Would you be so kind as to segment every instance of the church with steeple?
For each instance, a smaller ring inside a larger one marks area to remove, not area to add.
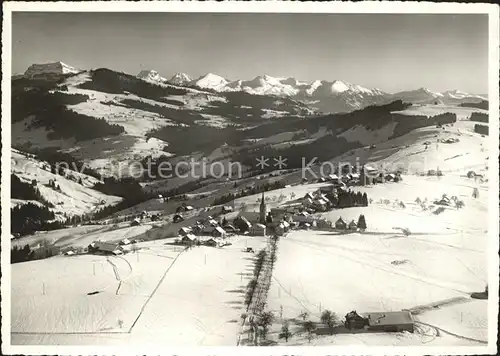
[[[259,222],[260,223],[265,225],[267,216],[268,215],[267,206],[265,202],[264,192],[263,191],[260,205],[260,209]]]

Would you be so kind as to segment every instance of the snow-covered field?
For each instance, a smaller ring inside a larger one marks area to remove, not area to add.
[[[446,113],[453,113],[457,115],[457,120],[463,120],[469,118],[471,114],[475,112],[488,114],[488,110],[480,109],[479,108],[463,107],[452,105],[448,105],[440,104],[442,105],[423,104],[419,105],[415,104],[410,107],[402,111],[393,112],[408,115],[424,115],[429,117],[438,115]]]
[[[471,198],[472,188],[467,178],[452,177],[439,179],[404,176],[403,182],[386,184],[362,188],[374,202],[368,207],[347,208],[322,214],[326,218],[334,222],[340,217],[348,222],[361,214],[365,215],[368,227],[365,233],[338,234],[332,231],[296,231],[281,239],[278,250],[278,259],[268,300],[269,308],[278,314],[282,306],[284,319],[295,318],[304,311],[310,312],[311,320],[319,321],[321,310],[330,309],[341,318],[351,310],[362,312],[374,311],[395,311],[447,300],[451,298],[464,299],[460,304],[450,304],[418,314],[414,319],[430,325],[432,330],[439,328],[446,337],[436,337],[430,342],[427,335],[384,335],[378,336],[362,334],[318,338],[313,344],[367,344],[402,345],[432,342],[433,345],[463,344],[467,345],[477,340],[478,345],[487,341],[487,316],[488,300],[470,300],[469,293],[483,291],[487,283],[488,249],[487,226],[487,196],[486,191],[477,199]],[[432,199],[440,197],[442,193],[455,194],[465,202],[465,208],[458,210],[447,210],[437,216],[411,203],[418,197]],[[382,197],[393,202],[398,199],[407,205],[404,209],[396,205],[377,203]],[[412,235],[405,237],[397,227],[409,228]],[[308,341],[298,338],[294,342],[300,343]]]

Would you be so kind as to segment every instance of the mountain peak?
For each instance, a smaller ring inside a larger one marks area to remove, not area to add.
[[[161,77],[159,73],[155,70],[150,69],[148,70],[141,70],[137,76],[140,79],[147,80],[145,81],[160,82],[165,82],[166,80],[165,78]]]
[[[218,90],[219,89],[223,89],[223,88],[228,82],[226,79],[216,74],[212,73],[208,73],[191,82],[192,84],[201,88]]]
[[[40,64],[33,64],[27,68],[27,69],[23,75],[27,77],[31,77],[43,75],[58,74],[75,74],[82,71],[74,67],[68,65],[60,61],[55,62],[46,63]]]
[[[175,74],[167,81],[170,83],[174,85],[183,85],[188,83],[193,80],[192,79],[188,74],[180,72],[179,72]]]

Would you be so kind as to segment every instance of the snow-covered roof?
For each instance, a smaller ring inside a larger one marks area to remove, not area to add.
[[[253,226],[256,227],[264,229],[266,228],[266,226],[262,224],[258,223]]]

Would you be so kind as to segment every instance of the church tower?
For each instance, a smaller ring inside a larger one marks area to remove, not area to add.
[[[265,225],[266,224],[267,208],[265,201],[264,194],[264,192],[263,191],[260,206],[260,212],[259,221],[260,223]]]

